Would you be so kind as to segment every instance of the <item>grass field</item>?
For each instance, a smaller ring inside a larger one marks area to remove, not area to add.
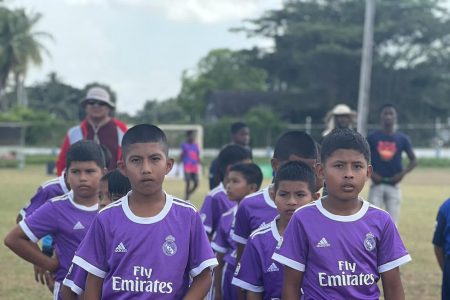
[[[402,185],[403,199],[401,217],[399,226],[402,237],[414,261],[405,266],[401,271],[407,299],[439,299],[441,275],[434,256],[431,241],[437,209],[444,199],[450,196],[450,170],[444,169],[417,169],[408,176]],[[5,235],[14,225],[16,215],[20,208],[24,206],[39,184],[51,177],[45,176],[45,166],[31,166],[22,171],[11,169],[0,169],[0,236],[2,240]],[[0,267],[4,274],[0,278],[0,299],[51,299],[50,293],[46,289],[35,282],[31,265],[18,258],[1,243],[0,250]],[[167,180],[165,188],[169,193],[182,197],[184,185],[182,181],[172,180]],[[199,207],[207,190],[207,181],[203,180],[199,190],[193,197],[194,204]],[[363,196],[367,196],[367,187],[364,191]]]

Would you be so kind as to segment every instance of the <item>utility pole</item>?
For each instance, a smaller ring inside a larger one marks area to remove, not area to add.
[[[372,67],[373,45],[373,38],[375,11],[375,0],[366,0],[364,30],[362,56],[361,61],[360,78],[359,87],[358,104],[357,127],[358,132],[365,136],[366,136],[370,99],[371,71]]]

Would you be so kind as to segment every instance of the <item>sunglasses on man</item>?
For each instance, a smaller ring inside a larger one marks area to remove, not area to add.
[[[108,104],[102,101],[91,99],[87,100],[86,99],[86,104],[89,105],[107,106]]]

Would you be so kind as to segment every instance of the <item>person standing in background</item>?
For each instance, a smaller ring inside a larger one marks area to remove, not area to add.
[[[88,90],[85,98],[81,100],[80,104],[86,113],[86,117],[80,124],[69,129],[65,137],[56,163],[57,175],[60,176],[65,168],[66,157],[69,146],[80,140],[92,140],[97,143],[105,146],[111,152],[112,158],[109,170],[114,170],[117,166],[117,162],[121,155],[121,150],[120,146],[122,138],[127,129],[126,125],[117,119],[111,117],[111,113],[115,108],[115,104],[111,101],[109,93],[103,88],[99,87],[93,87]]]
[[[369,202],[381,208],[385,207],[386,211],[390,214],[397,226],[398,223],[400,210],[401,196],[400,190],[398,185],[407,173],[416,167],[417,161],[409,137],[401,132],[396,131],[397,117],[397,111],[394,105],[390,104],[385,104],[380,108],[381,116],[381,129],[370,134],[367,138],[371,152],[371,163],[373,167],[373,172],[371,178],[372,182],[369,193]],[[406,168],[403,168],[402,157],[402,152],[406,152],[409,162]]]
[[[191,194],[197,189],[199,180],[199,164],[201,164],[200,155],[200,150],[197,142],[196,141],[196,136],[194,130],[188,130],[186,133],[186,141],[181,144],[181,152],[179,161],[183,163],[184,174],[185,184],[186,184],[185,191],[185,200],[189,200]],[[190,185],[192,181],[192,186]]]

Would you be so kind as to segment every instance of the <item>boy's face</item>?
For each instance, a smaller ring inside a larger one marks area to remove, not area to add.
[[[250,141],[250,129],[247,127],[243,127],[245,128],[242,128],[237,132],[233,135],[233,142],[239,145],[245,146],[249,145]]]
[[[104,180],[102,180],[101,182],[100,180],[99,195],[99,209],[101,209],[110,204],[111,202],[112,204],[112,200],[108,191],[108,182]]]
[[[104,174],[104,171],[98,166],[96,162],[92,161],[80,162],[82,161],[72,161],[67,171],[67,180],[70,186],[73,191],[76,198],[89,198],[98,195],[100,179]]]
[[[295,210],[300,207],[313,201],[313,196],[309,188],[307,183],[303,181],[291,181],[283,180],[278,183],[278,188],[276,191],[272,190],[271,193],[271,197],[273,198],[280,216],[290,219]]]
[[[382,110],[381,114],[381,118],[382,124],[393,126],[396,122],[397,118],[397,114],[395,109],[392,107],[386,107]]]
[[[275,173],[277,172],[281,165],[287,162],[292,161],[299,161],[303,162],[309,166],[314,172],[316,179],[316,188],[315,192],[319,191],[323,186],[323,179],[317,171],[318,163],[316,159],[308,158],[304,158],[293,154],[289,157],[288,161],[282,161],[274,157],[271,161],[272,168]]]
[[[247,181],[241,173],[234,171],[229,171],[227,177],[226,190],[228,198],[232,201],[239,201],[243,199],[243,198],[251,193],[256,192],[256,184],[248,184]]]
[[[366,181],[371,176],[372,170],[372,166],[369,165],[363,154],[358,151],[349,149],[339,149],[334,151],[319,168],[319,172],[324,176],[329,196],[342,201],[349,201],[357,199],[359,194],[363,188]]]
[[[129,180],[131,184],[133,192],[143,195],[152,195],[162,190],[162,186],[165,176],[169,173],[173,166],[173,159],[169,159],[161,145],[156,142],[147,142],[145,143],[136,143],[129,146],[124,161],[119,161],[118,165],[123,173]]]

